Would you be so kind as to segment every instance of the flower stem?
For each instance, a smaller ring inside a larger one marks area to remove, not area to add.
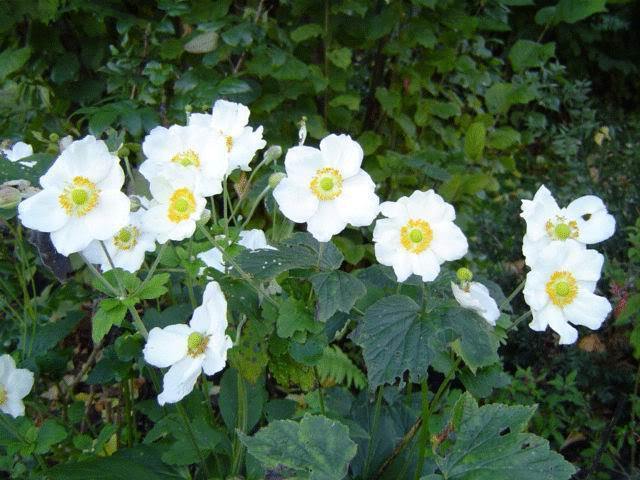
[[[528,311],[518,317],[505,331],[505,333],[509,332],[514,329],[523,321],[532,315],[532,311],[528,309]]]
[[[148,332],[140,316],[137,311],[133,306],[129,306],[128,309],[133,319],[134,325],[139,333],[143,336],[145,340],[148,338]]]
[[[507,305],[511,304],[510,303],[520,291],[524,288],[526,281],[527,280],[523,280],[505,300],[500,306],[499,309],[501,312]]]
[[[422,474],[426,450],[426,445],[429,439],[429,429],[430,407],[428,397],[428,387],[427,378],[426,376],[422,383],[421,389],[421,393],[422,415],[421,413],[422,422],[420,436],[418,460],[414,477],[414,480],[419,480]]]
[[[238,371],[237,376],[237,394],[238,406],[236,423],[236,427],[239,432],[246,433],[247,427],[247,420],[248,402],[246,388],[244,381]],[[240,471],[244,453],[244,447],[238,434],[234,439],[233,448],[231,470],[231,476],[237,476]]]
[[[268,185],[259,195],[253,205],[246,219],[243,223],[241,227],[241,230],[245,230],[244,229],[250,221],[258,206],[262,200],[266,195],[270,189]]]
[[[132,295],[132,296],[136,296],[136,294],[144,288],[155,272],[158,266],[162,256],[166,247],[169,242],[166,242],[160,246],[160,249],[146,276],[140,285]]]
[[[95,277],[99,279],[102,284],[111,292],[114,297],[118,297],[118,293],[114,286],[94,267],[94,265],[85,258],[81,253],[80,256],[83,260],[86,265]]]
[[[367,447],[367,455],[363,471],[364,472],[363,477],[367,479],[368,475],[372,456],[376,447],[376,443],[374,441],[377,433],[382,401],[382,387],[378,385],[376,393],[376,402],[375,406],[372,426],[368,444]]]
[[[199,447],[189,419],[183,406],[179,402],[175,404],[178,411],[182,419],[187,431],[188,435],[193,446],[196,451],[202,467],[203,471],[205,474],[205,478],[209,478],[208,468],[206,464],[205,459]]]

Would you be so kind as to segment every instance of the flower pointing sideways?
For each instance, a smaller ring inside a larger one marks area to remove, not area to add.
[[[24,415],[25,409],[22,399],[31,391],[34,383],[34,375],[30,370],[17,368],[14,360],[9,354],[0,355],[0,410],[4,413],[16,417]]]
[[[425,282],[432,281],[439,275],[441,263],[462,258],[468,252],[468,242],[462,231],[453,222],[455,218],[455,209],[433,190],[425,192],[416,191],[409,197],[402,197],[396,202],[385,202],[380,205],[381,212],[386,218],[377,220],[373,234],[376,258],[382,265],[392,266],[399,282],[403,282],[412,274],[420,275]]]
[[[163,379],[163,390],[158,397],[159,405],[178,402],[192,391],[202,370],[207,375],[212,375],[222,370],[226,364],[227,351],[233,344],[229,336],[224,333],[227,327],[227,304],[218,282],[209,282],[205,289],[202,305],[196,308],[189,325],[181,324],[171,325],[161,329],[157,327],[150,331],[143,353],[146,362],[160,368],[170,367]]]
[[[262,249],[276,250],[276,248],[268,245],[264,231],[257,229],[253,229],[240,232],[237,244],[242,246],[251,251]],[[222,252],[216,247],[198,254],[197,257],[204,262],[206,266],[214,269],[225,274],[226,270],[226,266],[224,261]]]
[[[204,197],[220,193],[222,189],[222,180],[227,171],[228,165],[224,141],[221,137],[210,134],[209,130],[198,126],[182,126],[174,125],[168,128],[160,126],[153,129],[145,139],[142,145],[143,152],[147,158],[141,165],[139,170],[142,175],[149,180],[156,176],[157,172],[168,165],[174,165],[189,170],[200,177],[201,193]]]
[[[452,291],[459,304],[464,308],[472,310],[477,313],[493,326],[495,326],[496,322],[501,314],[495,301],[490,295],[488,288],[484,285],[478,282],[471,281],[472,277],[472,272],[466,268],[462,268],[457,271],[457,276],[461,283],[460,286],[453,282],[451,284]]]
[[[245,171],[250,171],[249,164],[258,150],[264,148],[266,144],[262,137],[263,127],[261,126],[254,130],[248,125],[250,110],[245,105],[218,99],[215,103],[211,114],[190,114],[189,119],[189,126],[201,127],[211,131],[222,140],[228,161],[227,174],[238,168]]]
[[[111,154],[103,141],[97,140],[92,136],[87,136],[81,140],[75,141],[57,158],[46,174],[39,178],[43,190],[21,202],[18,208],[19,217],[24,227],[51,233],[51,241],[58,252],[65,256],[83,250],[94,240],[108,240],[127,224],[129,217],[130,199],[120,190],[124,182],[124,173],[116,156]]]
[[[32,146],[23,142],[16,142],[11,149],[2,149],[3,155],[11,162],[19,162],[20,164],[30,168],[34,166],[38,162],[34,161],[21,161],[22,159],[33,155],[33,150]]]
[[[150,181],[150,189],[153,199],[143,218],[143,227],[146,231],[156,234],[157,241],[162,244],[169,240],[182,240],[194,234],[196,223],[201,217],[205,208],[206,202],[200,191],[200,183],[198,177],[191,172],[179,166],[167,166],[156,174]]]
[[[140,209],[130,214],[130,219],[127,225],[123,227],[112,237],[104,243],[109,256],[106,255],[100,242],[96,241],[92,242],[82,253],[89,262],[100,265],[102,271],[107,271],[111,269],[110,257],[114,267],[123,269],[133,273],[139,269],[144,261],[145,253],[155,251],[155,234],[145,230],[143,226],[144,209]]]
[[[536,331],[544,331],[548,326],[560,335],[560,344],[573,344],[577,339],[579,332],[569,324],[582,325],[594,330],[600,327],[612,309],[609,300],[593,293],[600,277],[604,256],[595,251],[587,249],[575,244],[563,242],[555,242],[541,252],[535,266],[527,275],[524,291],[525,300],[532,310],[533,318],[529,326]]]
[[[534,266],[538,259],[539,254],[545,247],[553,242],[560,243],[564,242],[573,243],[583,246],[600,242],[612,236],[615,230],[615,218],[608,213],[606,207],[599,197],[591,195],[583,196],[573,201],[565,208],[560,208],[548,189],[543,184],[536,193],[533,200],[523,200],[521,216],[526,222],[527,228],[523,243],[523,252],[528,266]]]
[[[320,242],[329,241],[333,235],[340,233],[348,224],[358,227],[370,225],[379,212],[379,200],[375,192],[375,185],[369,175],[360,168],[363,158],[363,151],[360,145],[347,135],[336,135],[332,134],[321,140],[319,149],[305,146],[299,146],[289,149],[286,155],[285,162],[287,177],[282,179],[275,188],[273,194],[282,213],[291,220],[298,223],[307,223],[308,231]]]

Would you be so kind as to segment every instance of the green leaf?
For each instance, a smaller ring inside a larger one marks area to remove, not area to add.
[[[505,150],[512,146],[521,142],[521,136],[519,132],[510,127],[503,127],[495,130],[490,133],[488,138],[487,145],[492,148],[499,150]]]
[[[282,466],[295,471],[295,478],[313,480],[339,480],[346,476],[349,463],[356,453],[358,447],[349,437],[349,430],[345,425],[326,417],[306,414],[299,423],[289,420],[278,420],[261,429],[252,438],[239,433],[241,441],[246,445],[249,454],[256,458],[267,468],[275,468]]]
[[[99,137],[109,126],[113,125],[118,116],[118,112],[108,107],[100,110],[91,116],[89,120],[89,129],[91,133],[97,137]]]
[[[28,47],[17,49],[8,49],[0,53],[0,82],[4,81],[8,76],[17,71],[24,66],[29,59],[31,54],[31,49]]]
[[[310,278],[318,299],[317,308],[317,316],[318,320],[325,322],[339,310],[346,313],[350,312],[357,300],[366,294],[366,289],[363,283],[354,276],[342,271],[338,270],[336,271],[319,273]]]
[[[310,331],[314,333],[321,331],[323,327],[321,323],[315,322],[311,313],[307,310],[304,302],[290,297],[282,304],[278,312],[277,323],[277,333],[280,338],[291,338],[295,332],[303,332]]]
[[[575,468],[560,455],[550,450],[548,442],[542,438],[530,433],[523,432],[535,410],[533,406],[508,406],[500,404],[491,404],[480,407],[469,393],[464,393],[452,410],[457,413],[452,416],[451,427],[455,433],[455,438],[442,444],[444,451],[438,451],[435,460],[443,477],[449,480],[539,480],[543,479],[568,480],[575,472]]]
[[[215,50],[217,46],[218,40],[218,34],[215,32],[205,32],[194,37],[184,45],[184,50],[190,53],[199,54],[207,53]]]
[[[126,314],[127,308],[119,299],[105,299],[100,302],[98,309],[92,320],[92,338],[94,343],[97,344],[106,335],[113,325],[120,325]]]
[[[375,94],[376,99],[378,100],[384,111],[386,113],[391,116],[401,109],[401,96],[399,92],[395,90],[389,90],[383,87],[377,87]]]
[[[348,388],[354,387],[360,390],[365,388],[367,381],[365,375],[337,345],[325,346],[322,357],[316,367],[320,378],[324,381],[329,380],[337,384],[346,386]]]
[[[226,427],[233,432],[238,426],[237,422],[238,402],[238,380],[242,382],[241,388],[246,392],[247,405],[246,413],[247,411],[246,426],[247,430],[251,430],[260,420],[264,406],[268,398],[268,394],[264,386],[264,377],[260,380],[252,384],[243,379],[239,376],[237,371],[233,369],[227,369],[224,373],[220,382],[220,388],[219,405],[221,414]]]
[[[553,23],[556,24],[563,22],[572,24],[584,19],[596,13],[606,12],[606,0],[560,0],[555,7],[555,14],[553,19]]]
[[[320,25],[313,23],[303,25],[293,30],[290,35],[292,40],[297,43],[299,43],[314,37],[321,36],[323,33],[323,29]]]
[[[485,95],[485,100],[487,107],[491,113],[506,113],[512,105],[519,104],[525,104],[533,100],[536,96],[535,90],[527,85],[514,85],[510,83],[499,82],[492,85],[487,91]]]
[[[542,44],[528,40],[518,40],[511,49],[508,57],[515,72],[520,72],[528,68],[538,67],[542,67],[551,57],[555,56],[555,43],[551,42]]]
[[[344,94],[336,97],[331,100],[329,104],[333,107],[338,107],[343,106],[351,110],[355,111],[359,110],[360,104],[360,96],[355,94]]]
[[[486,133],[486,128],[484,124],[480,122],[475,122],[470,125],[466,133],[464,143],[464,151],[466,156],[471,159],[477,160],[481,158],[485,147]]]
[[[168,273],[163,273],[161,274],[157,274],[152,277],[136,294],[140,299],[154,299],[160,297],[168,291],[167,287],[165,286],[169,280],[170,276]]]
[[[328,57],[331,62],[339,68],[346,69],[351,63],[352,51],[345,47],[328,51]]]
[[[28,167],[18,162],[10,162],[2,160],[2,167],[0,170],[0,184],[10,180],[23,179],[30,181],[32,185],[37,186],[39,182],[39,178],[49,169],[55,158],[53,154],[39,153],[35,154],[20,160],[26,162],[37,162],[32,167]]]
[[[38,434],[34,453],[40,454],[44,454],[50,451],[51,447],[61,442],[67,437],[67,433],[64,427],[54,420],[48,419],[42,425],[38,431]]]

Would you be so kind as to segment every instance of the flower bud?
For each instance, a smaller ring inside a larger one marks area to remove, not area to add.
[[[199,225],[206,225],[209,221],[211,218],[211,212],[210,210],[205,208],[202,212],[200,219],[196,222]]]
[[[49,140],[54,143],[59,141],[60,138],[58,134],[54,133],[51,133],[49,136]]]
[[[118,151],[117,153],[119,157],[126,158],[130,155],[130,150],[126,146],[122,146]]]
[[[0,208],[5,209],[12,209],[16,207],[20,203],[21,199],[21,194],[19,190],[13,187],[5,186],[0,188]]]
[[[269,147],[264,154],[264,158],[265,164],[266,164],[277,161],[281,156],[282,154],[282,148],[278,145],[274,145],[270,147]]]
[[[186,104],[188,105],[185,105],[184,109],[187,114],[192,112],[193,108],[191,104]]]
[[[463,282],[467,282],[471,281],[473,277],[473,273],[467,268],[463,267],[459,269],[458,269],[456,273],[456,275],[459,281]]]
[[[278,172],[273,174],[269,177],[268,184],[271,189],[275,189],[275,187],[281,182],[282,178],[283,180],[286,176],[287,175],[281,172]]]

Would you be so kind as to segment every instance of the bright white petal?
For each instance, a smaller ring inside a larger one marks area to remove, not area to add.
[[[399,201],[395,202],[386,201],[380,204],[380,211],[384,216],[392,218],[401,218],[404,224],[409,219],[409,215],[405,203]],[[402,197],[405,199],[408,197]]]
[[[173,365],[165,375],[163,381],[163,391],[158,397],[158,402],[161,406],[167,403],[175,403],[181,400],[192,391],[200,374],[204,356],[193,358],[188,356]]]
[[[7,385],[10,390],[10,394],[16,398],[21,399],[28,395],[32,388],[34,383],[34,373],[26,369],[15,369],[10,374],[8,378]]]
[[[446,221],[430,225],[433,231],[433,239],[429,247],[442,261],[452,261],[462,258],[468,252],[468,243],[466,238],[460,228],[451,222]]]
[[[345,228],[347,224],[338,213],[338,208],[333,201],[321,201],[315,214],[307,220],[307,230],[320,242],[327,242],[331,240],[332,236],[338,234]]]
[[[176,363],[188,355],[187,339],[192,330],[186,325],[173,325],[162,329],[155,327],[150,332],[145,346],[143,352],[145,360],[148,364],[161,368],[167,367]]]
[[[438,259],[429,249],[417,255],[410,255],[412,269],[414,274],[421,276],[424,282],[429,282],[436,279],[440,272],[440,265]]]
[[[578,334],[577,330],[568,323],[561,309],[551,303],[549,303],[544,309],[540,311],[540,315],[553,331],[560,335],[560,344],[572,344],[577,340]]]
[[[191,328],[197,331],[208,334],[223,334],[227,326],[227,303],[219,284],[213,281],[207,284],[203,297],[203,302],[201,306],[197,308],[190,323]],[[199,308],[203,311],[205,315],[195,315]]]
[[[532,240],[536,241],[547,234],[545,227],[546,222],[550,219],[555,219],[556,215],[560,212],[560,208],[549,190],[543,184],[536,193],[532,201],[522,199],[522,210],[521,217],[526,220],[527,228],[527,234]]]
[[[576,242],[572,242],[573,248],[566,241],[568,248],[563,249],[566,256],[563,263],[564,269],[572,273],[576,280],[590,282],[597,282],[600,278],[605,256],[594,250],[588,249]]]
[[[130,211],[130,200],[125,194],[119,191],[109,190],[101,193],[100,198],[94,209],[87,213],[84,219],[93,239],[104,240],[110,239],[122,228],[128,224]]]
[[[0,384],[7,385],[9,378],[11,374],[16,368],[15,362],[11,356],[7,354],[0,355]]]
[[[360,169],[364,154],[361,146],[348,135],[338,135],[332,134],[321,140],[320,147],[325,165],[336,169],[342,174],[343,178],[347,178],[357,174]]]
[[[302,187],[309,189],[309,184],[318,170],[324,168],[322,153],[316,148],[305,146],[297,146],[291,148],[287,151],[284,163],[288,178],[294,181]]]
[[[276,249],[268,245],[264,231],[259,229],[253,229],[251,230],[247,230],[240,232],[238,244],[241,245],[250,250],[265,249]]]
[[[525,286],[523,290],[525,301],[534,311],[543,309],[549,301],[549,297],[545,289],[546,283],[549,279],[548,275],[544,272],[533,270],[527,274]]]
[[[68,174],[67,180],[69,181],[76,176],[81,176],[86,178],[95,183],[101,182],[110,172],[114,164],[114,156],[109,152],[105,143],[101,140],[97,140],[92,136],[87,136],[82,139],[72,142],[61,154],[54,163],[61,163]],[[48,171],[45,177],[49,175]]]
[[[263,127],[258,127],[255,131],[250,127],[245,127],[240,135],[233,139],[233,146],[229,155],[229,161],[227,173],[230,173],[237,168],[246,171],[250,170],[249,164],[255,156],[256,152],[266,146],[266,142],[262,137]]]
[[[576,325],[582,325],[594,330],[599,328],[608,316],[612,309],[611,305],[607,299],[585,290],[581,288],[576,297],[572,303],[563,308],[567,320]]]
[[[211,338],[209,344],[205,353],[205,357],[203,362],[202,367],[206,375],[213,375],[221,370],[225,367],[227,356],[227,350],[233,346],[233,343],[229,337],[225,335],[223,338]]]
[[[33,150],[32,146],[23,142],[18,142],[13,145],[12,150],[6,150],[4,151],[7,156],[8,160],[15,162],[22,159],[33,155]]]
[[[349,178],[344,181],[342,193],[334,201],[338,213],[344,221],[358,227],[370,225],[379,213],[379,197],[374,193],[375,185],[368,174],[361,169],[357,174]]]
[[[9,395],[6,401],[0,408],[1,411],[15,418],[19,417],[24,415],[25,411],[24,402],[23,404],[22,400]]]
[[[211,116],[212,125],[216,130],[220,130],[225,135],[236,136],[241,135],[243,128],[247,125],[251,111],[244,105],[224,100],[217,100],[214,105]]]
[[[280,209],[285,216],[296,223],[303,223],[308,221],[317,211],[319,207],[319,202],[318,198],[314,196],[306,185],[302,186],[295,183],[292,179],[284,178],[276,187],[272,193],[277,202]]]
[[[208,267],[213,268],[221,273],[225,273],[225,265],[222,252],[216,247],[201,253],[197,254],[197,258],[203,261]]]
[[[404,282],[413,272],[412,265],[409,253],[403,251],[399,251],[396,255],[392,266],[398,282]]]
[[[431,223],[448,222],[455,220],[455,210],[453,206],[448,203],[439,195],[432,190],[426,192],[418,191],[414,191],[411,196],[406,199],[406,207],[410,218],[419,219],[423,219]]]
[[[59,203],[59,197],[60,193],[58,191],[45,189],[26,199],[21,202],[18,207],[18,215],[20,220],[25,227],[44,232],[52,232],[61,228],[65,225],[69,218]]]
[[[51,233],[51,240],[54,246],[59,253],[66,256],[83,250],[95,239],[91,231],[87,228],[87,224],[83,218],[71,218],[62,228]]]
[[[101,181],[96,183],[97,187],[102,190],[120,190],[124,184],[125,176],[124,172],[122,168],[119,163],[119,160],[114,156],[114,162],[112,167]]]

